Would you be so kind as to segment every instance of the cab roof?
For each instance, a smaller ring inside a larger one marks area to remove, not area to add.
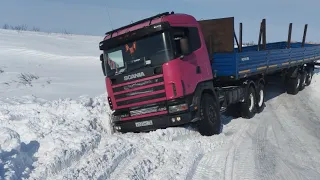
[[[174,12],[168,13],[170,12],[164,12],[151,17],[146,18],[128,25],[121,27],[111,31],[105,33],[106,36],[105,36],[104,40],[112,38],[126,33],[129,32],[156,24],[163,22],[167,22],[171,25],[178,24],[192,24],[197,22],[195,18],[189,15],[185,14],[175,14]]]

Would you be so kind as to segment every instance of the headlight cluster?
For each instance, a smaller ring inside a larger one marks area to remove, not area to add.
[[[169,113],[175,113],[176,112],[188,110],[188,104],[184,103],[185,104],[181,104],[170,106],[169,107]]]

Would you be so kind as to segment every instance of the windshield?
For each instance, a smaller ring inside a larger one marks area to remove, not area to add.
[[[115,48],[110,49],[103,52],[104,58],[104,66],[106,73],[107,71],[107,76],[111,76],[125,72],[129,72],[138,68],[146,66],[151,66],[160,65],[173,59],[173,55],[168,33],[164,32],[160,33],[145,37],[141,39],[124,44]]]

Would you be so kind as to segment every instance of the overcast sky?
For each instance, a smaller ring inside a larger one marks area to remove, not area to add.
[[[259,24],[262,18],[267,18],[267,42],[287,40],[288,25],[291,21],[293,24],[293,40],[301,41],[303,32],[304,23],[309,23],[307,41],[315,41],[320,42],[320,13],[319,9],[320,5],[320,0],[268,0],[264,1],[254,0],[159,0],[154,1],[150,0],[0,0],[0,22],[1,28],[5,23],[12,25],[26,24],[30,27],[34,26],[39,28],[43,31],[60,32],[66,30],[71,33],[93,35],[102,35],[107,31],[124,25],[132,21],[136,21],[142,18],[166,11],[174,11],[180,13],[185,13],[193,15],[197,19],[205,19],[235,16],[236,30],[238,34],[238,23],[243,21],[244,31],[244,41],[258,41],[258,36]],[[109,20],[108,11],[110,15],[111,24]]]

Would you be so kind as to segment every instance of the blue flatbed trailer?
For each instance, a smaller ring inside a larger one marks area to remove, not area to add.
[[[301,43],[291,43],[291,47],[287,49],[287,42],[283,41],[285,42],[267,43],[266,46],[267,50],[263,50],[257,51],[258,47],[257,45],[249,46],[242,48],[242,52],[238,52],[238,48],[235,48],[233,53],[214,53],[214,59],[212,64],[212,68],[215,73],[217,77],[229,77],[236,80],[249,77],[252,75],[263,74],[267,74],[284,69],[287,69],[294,66],[298,66],[302,65],[306,63],[314,63],[320,59],[320,44],[305,44],[303,48]]]
[[[315,44],[305,43],[308,24],[305,25],[302,42],[291,42],[292,23],[289,24],[288,40],[271,43],[266,43],[266,21],[264,18],[260,25],[259,39],[257,45],[243,47],[242,42],[242,23],[240,23],[239,34],[239,42],[234,31],[234,17],[227,18],[204,20],[199,21],[200,26],[205,39],[211,62],[211,66],[214,77],[214,86],[218,95],[220,103],[220,112],[227,111],[238,117],[252,118],[255,114],[263,111],[265,104],[265,86],[267,86],[269,76],[275,76],[282,80],[288,94],[296,94],[310,84],[313,76],[315,66],[320,58],[320,44]],[[233,46],[236,40],[237,47]]]

